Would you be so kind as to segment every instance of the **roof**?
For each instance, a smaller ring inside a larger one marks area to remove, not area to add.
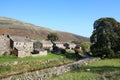
[[[44,41],[40,41],[41,43],[46,44],[52,44],[51,41],[46,41],[42,40]]]
[[[64,44],[66,42],[61,42],[56,41],[56,42],[53,43],[57,44]]]
[[[10,37],[13,41],[18,42],[32,42],[30,38],[17,36],[13,36],[11,37]]]
[[[67,43],[70,45],[75,45],[77,44],[71,43]]]
[[[0,39],[3,39],[1,40],[5,39],[9,39],[7,35],[0,35]]]

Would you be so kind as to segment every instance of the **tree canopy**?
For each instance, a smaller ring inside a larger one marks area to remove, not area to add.
[[[119,49],[120,45],[119,46],[120,38],[120,23],[115,20],[116,19],[110,18],[101,18],[97,20],[94,22],[94,30],[90,38],[91,43],[92,43],[91,47],[91,51],[94,55],[95,56],[99,56],[104,57],[102,56],[108,57],[112,57],[116,55],[119,50],[120,52],[120,47]]]
[[[57,41],[59,38],[57,34],[58,33],[51,33],[47,35],[47,39],[51,41]]]

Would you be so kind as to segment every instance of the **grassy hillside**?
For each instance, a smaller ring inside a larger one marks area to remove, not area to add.
[[[104,59],[106,60],[97,61],[90,64],[86,66],[80,67],[80,68],[66,73],[62,74],[59,76],[57,76],[46,80],[120,80],[120,59]],[[90,69],[90,71],[87,70]]]
[[[28,36],[32,38],[35,38],[46,39],[47,34],[51,33],[52,32],[56,32],[60,38],[60,41],[67,41],[78,40],[82,40],[89,41],[89,40],[88,38],[77,35],[71,33],[56,31],[54,31],[50,29],[39,26],[38,26],[28,23],[23,22],[15,19],[3,17],[0,17],[0,34],[8,34],[22,36]]]

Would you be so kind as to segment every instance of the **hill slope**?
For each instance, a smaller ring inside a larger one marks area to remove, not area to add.
[[[0,17],[0,34],[8,34],[13,35],[24,36],[28,36],[32,38],[37,38],[46,39],[46,37],[49,33],[54,32],[56,32],[58,35],[60,39],[60,41],[69,41],[78,40],[82,40],[89,41],[89,38],[84,37],[70,33],[66,32],[54,31],[50,29],[39,26],[38,26],[28,23],[23,22],[15,19],[3,17]]]

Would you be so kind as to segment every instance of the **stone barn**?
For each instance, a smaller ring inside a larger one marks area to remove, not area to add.
[[[42,47],[44,49],[50,51],[52,50],[53,44],[52,45],[51,41],[41,41]]]
[[[70,49],[74,49],[76,46],[76,44],[72,43],[68,43],[70,48]]]
[[[13,50],[13,51],[18,52],[15,54],[19,57],[23,57],[30,56],[31,52],[33,52],[33,42],[31,41],[32,40],[26,37],[12,36],[10,39],[10,45]]]
[[[53,42],[55,43],[57,47],[64,49],[65,49],[64,42]]]

